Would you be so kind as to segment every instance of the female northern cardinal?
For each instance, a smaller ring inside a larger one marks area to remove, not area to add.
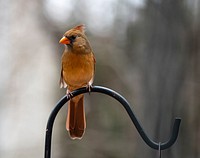
[[[67,94],[76,89],[86,86],[91,86],[93,82],[94,77],[95,63],[95,58],[88,40],[85,34],[85,29],[84,25],[79,25],[75,27],[66,32],[65,33],[59,43],[65,44],[65,48],[64,52],[62,56],[62,65],[60,82],[60,86],[62,89],[62,87],[66,88],[67,86]],[[68,114],[66,124],[66,128],[69,132],[70,135],[72,139],[81,139],[84,133],[86,127],[85,110],[84,112],[83,98],[84,98],[83,94],[81,94],[73,98],[69,101],[68,110]]]

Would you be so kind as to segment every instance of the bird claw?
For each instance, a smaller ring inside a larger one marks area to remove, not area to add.
[[[90,94],[92,87],[92,85],[88,84],[87,87],[89,94]]]
[[[73,96],[74,95],[70,92],[68,91],[70,90],[67,90],[66,94],[71,100]]]

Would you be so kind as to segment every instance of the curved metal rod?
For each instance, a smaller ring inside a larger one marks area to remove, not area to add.
[[[176,118],[174,122],[173,128],[171,134],[171,136],[169,140],[163,143],[157,143],[151,140],[147,135],[140,124],[132,110],[131,111],[130,105],[125,98],[116,92],[108,88],[103,87],[99,86],[94,86],[91,88],[91,92],[96,92],[105,94],[110,96],[114,98],[120,102],[123,106],[127,112],[132,121],[143,140],[145,141],[147,145],[154,149],[159,150],[164,150],[170,147],[174,144],[177,139],[179,130],[180,122],[181,124],[181,120],[180,118]],[[60,99],[51,113],[48,120],[46,129],[45,148],[45,158],[50,158],[51,156],[51,144],[52,132],[54,121],[59,111],[66,102],[70,100],[70,96],[66,95],[64,97]],[[72,92],[73,97],[74,97],[80,94],[89,92],[87,88],[84,87],[76,90]]]

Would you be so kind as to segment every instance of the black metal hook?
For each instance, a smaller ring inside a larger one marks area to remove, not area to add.
[[[127,112],[132,121],[143,140],[145,141],[147,145],[154,149],[159,150],[164,150],[170,147],[174,144],[177,139],[179,130],[180,122],[181,124],[181,120],[180,118],[176,118],[174,122],[173,128],[171,134],[171,136],[169,140],[163,143],[157,143],[151,140],[147,135],[140,124],[132,110],[131,111],[130,105],[125,98],[116,92],[108,88],[103,87],[99,86],[92,86],[90,92],[95,92],[103,93],[112,97],[119,101],[123,106]],[[66,102],[70,100],[70,96],[66,95],[64,97],[60,99],[51,113],[48,120],[46,129],[45,148],[45,158],[50,158],[51,156],[51,144],[52,132],[54,121],[59,111]],[[89,92],[88,90],[89,89],[84,87],[71,92],[71,93],[73,97],[74,97],[80,94]]]

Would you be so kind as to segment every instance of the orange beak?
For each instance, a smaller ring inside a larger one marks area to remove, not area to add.
[[[70,41],[67,37],[63,36],[59,42],[59,43],[64,44],[70,44]]]

